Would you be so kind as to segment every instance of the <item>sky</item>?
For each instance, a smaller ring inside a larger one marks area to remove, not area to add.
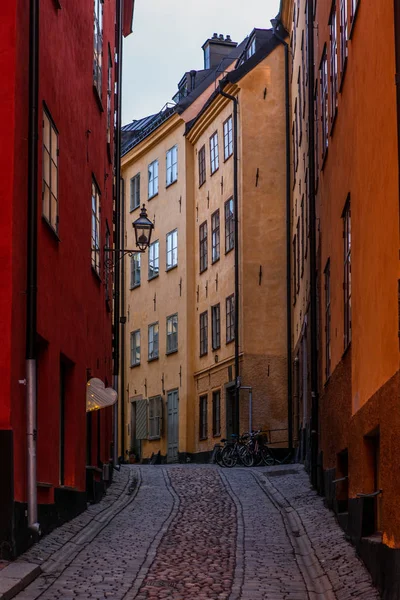
[[[203,68],[203,53],[201,46],[214,32],[232,36],[232,40],[240,42],[255,28],[271,28],[270,20],[279,12],[280,0],[135,0],[135,7],[133,33],[124,40],[123,62],[122,124],[126,124],[131,121],[157,112],[168,102],[177,91],[177,84],[185,72],[194,69],[198,70]]]

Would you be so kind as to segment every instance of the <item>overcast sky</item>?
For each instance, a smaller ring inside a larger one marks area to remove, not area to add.
[[[231,35],[232,40],[240,42],[255,28],[271,28],[270,21],[278,12],[280,0],[135,0],[135,8],[133,32],[124,42],[123,70],[123,101],[122,120],[123,124],[159,111],[170,100],[177,90],[177,85],[183,74],[192,69],[203,69],[203,53],[201,46],[214,32]]]

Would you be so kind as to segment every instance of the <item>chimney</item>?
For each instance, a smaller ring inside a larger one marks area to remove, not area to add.
[[[237,43],[232,41],[230,36],[228,34],[226,37],[222,34],[213,33],[212,39],[211,37],[203,44],[202,48],[204,52],[204,69],[214,68],[218,66],[223,58],[230,54],[233,48],[237,47]]]

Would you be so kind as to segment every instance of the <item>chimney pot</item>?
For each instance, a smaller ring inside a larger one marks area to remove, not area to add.
[[[213,33],[213,39],[217,39],[218,38],[218,34],[217,33]]]
[[[226,41],[230,41],[229,42],[231,41],[231,36],[229,35],[226,36]]]
[[[219,38],[220,40],[224,40],[224,35],[223,34],[219,34]]]

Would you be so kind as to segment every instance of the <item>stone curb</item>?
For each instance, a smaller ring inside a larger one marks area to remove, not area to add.
[[[310,600],[336,600],[336,596],[333,590],[331,582],[323,569],[313,548],[312,544],[297,512],[277,489],[271,483],[267,475],[257,475],[257,478],[265,492],[280,512],[283,519],[294,550],[297,563],[304,579]]]
[[[10,600],[22,591],[42,574],[59,575],[83,548],[97,536],[108,524],[111,519],[133,501],[140,487],[141,481],[140,470],[130,473],[126,483],[120,494],[113,504],[91,517],[87,524],[58,550],[57,550],[40,565],[18,559],[0,571],[0,600]],[[134,477],[134,473],[138,473],[137,482],[134,493],[126,498],[126,492],[132,484]]]

